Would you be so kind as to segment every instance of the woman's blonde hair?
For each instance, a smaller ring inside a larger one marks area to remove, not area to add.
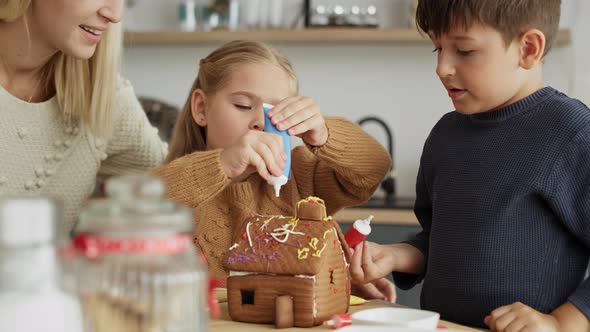
[[[175,125],[169,148],[169,152],[165,164],[193,152],[206,150],[206,128],[200,126],[193,120],[191,100],[195,90],[200,89],[208,96],[212,96],[221,89],[231,76],[236,67],[243,64],[266,63],[274,64],[282,68],[292,81],[294,95],[298,93],[298,79],[288,58],[275,48],[261,42],[237,40],[228,43],[215,50],[205,58],[200,60],[199,72],[190,90],[188,97]]]
[[[115,96],[118,83],[120,69],[122,42],[122,32],[121,23],[109,24],[108,30],[103,33],[101,41],[98,45],[94,55],[89,60],[82,60],[61,52],[56,53],[50,60],[42,71],[43,75],[41,84],[48,92],[55,91],[58,103],[63,113],[65,121],[70,124],[75,121],[79,121],[86,125],[95,135],[102,137],[108,137],[111,132]],[[23,18],[24,28],[28,30],[25,14],[32,5],[30,0],[0,0],[0,21],[11,22]]]

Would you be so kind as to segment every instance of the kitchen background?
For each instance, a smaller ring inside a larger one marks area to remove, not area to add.
[[[222,17],[197,12],[193,21],[191,6],[196,5],[197,9],[217,1],[207,0],[127,0],[128,10],[124,24],[128,32],[124,56],[123,73],[133,84],[139,96],[154,98],[179,108],[183,105],[198,70],[198,61],[224,42],[235,39],[263,39],[280,48],[291,60],[300,79],[301,93],[313,97],[326,115],[340,115],[355,121],[371,116],[379,117],[389,128],[393,137],[393,150],[396,178],[397,204],[384,206],[383,200],[374,200],[368,209],[356,210],[346,217],[336,215],[340,221],[353,218],[341,224],[345,231],[353,220],[374,213],[376,222],[369,240],[381,243],[401,242],[421,229],[410,210],[374,209],[378,207],[411,208],[416,174],[423,144],[431,128],[442,115],[454,109],[435,73],[436,59],[431,42],[421,40],[411,20],[412,0],[309,0],[311,11],[310,24],[351,24],[378,25],[378,29],[304,30],[303,8],[304,0],[229,0],[232,19],[225,23]],[[590,104],[590,44],[588,40],[590,33],[590,0],[562,0],[561,38],[546,60],[545,83]],[[419,308],[420,286],[408,291],[398,291],[398,303]],[[362,126],[386,146],[387,140],[386,131],[374,122],[367,122]],[[230,27],[233,32],[223,32],[223,24]],[[197,30],[178,34],[179,30]]]
[[[436,59],[429,42],[409,43],[390,41],[374,41],[307,42],[304,36],[295,42],[282,40],[271,42],[290,57],[300,80],[301,94],[313,97],[321,107],[324,115],[340,115],[356,121],[365,116],[374,115],[384,120],[391,129],[394,137],[394,160],[397,173],[397,192],[399,196],[414,197],[414,183],[423,143],[433,125],[445,113],[454,109],[435,73]],[[160,42],[140,43],[126,43],[123,72],[133,84],[138,95],[153,97],[179,107],[183,105],[198,70],[198,61],[224,41],[199,41],[177,44],[164,40]],[[590,16],[590,2],[582,0],[563,0],[561,27],[570,31],[571,41],[554,48],[546,60],[545,83],[590,104],[590,62],[586,61],[590,48],[588,40],[590,25],[585,18]],[[299,19],[303,4],[303,0],[240,0],[238,29],[269,26],[284,29],[303,25],[303,19]],[[128,31],[169,31],[182,29],[178,5],[187,2],[178,0],[129,0],[125,24]],[[411,0],[311,0],[313,11],[324,9],[339,12],[338,4],[346,11],[357,5],[363,12],[375,5],[377,18],[381,29],[410,28]],[[363,126],[385,145],[385,132],[373,122]],[[236,39],[249,38],[249,34],[238,31],[231,38]],[[196,29],[205,29],[202,19],[198,16]]]

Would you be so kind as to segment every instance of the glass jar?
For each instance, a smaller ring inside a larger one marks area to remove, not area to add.
[[[82,332],[82,321],[79,304],[76,298],[62,290],[59,283],[61,276],[54,243],[56,227],[60,213],[59,205],[50,199],[42,198],[34,198],[2,197],[0,201],[0,331],[16,331],[39,332],[45,331]]]
[[[192,219],[190,210],[163,199],[165,189],[158,179],[148,176],[127,176],[111,179],[106,186],[108,199],[92,201],[82,212],[65,264],[68,278],[66,284],[78,294],[82,306],[85,332],[142,331],[172,331],[176,332],[203,331],[207,330],[207,279],[205,265],[193,243],[192,234]]]

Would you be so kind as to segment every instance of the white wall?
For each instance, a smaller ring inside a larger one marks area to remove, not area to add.
[[[574,41],[572,49],[572,60],[573,68],[571,77],[572,85],[572,90],[571,92],[573,96],[582,100],[588,105],[590,105],[590,63],[589,59],[590,49],[590,20],[587,19],[590,14],[590,1],[585,1],[579,0],[572,4],[570,8],[572,14],[570,23],[575,33],[573,37]]]
[[[404,196],[413,196],[416,173],[423,143],[433,125],[445,113],[453,109],[450,101],[435,74],[435,57],[429,44],[421,46],[370,44],[341,44],[337,45],[299,44],[275,44],[287,54],[293,63],[300,79],[302,94],[314,97],[326,115],[342,115],[354,121],[368,115],[377,115],[389,124],[395,136],[395,164],[398,171],[398,192]],[[159,98],[179,106],[184,103],[189,89],[197,73],[197,62],[219,44],[205,44],[192,47],[135,47],[125,49],[124,74],[132,81],[138,95],[146,95]],[[573,75],[577,67],[571,64],[575,57],[571,47],[554,49],[548,58],[545,71],[546,83],[567,93],[573,92],[578,75]],[[384,137],[378,127],[367,126],[381,142],[385,142]],[[564,26],[568,26],[571,13],[569,8],[564,13]],[[575,38],[583,34],[585,39],[588,35],[576,31]],[[564,6],[571,6],[572,0],[566,1]],[[590,5],[585,8],[590,15]],[[587,52],[576,57],[586,57]]]

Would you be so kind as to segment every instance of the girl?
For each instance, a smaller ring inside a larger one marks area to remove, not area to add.
[[[0,194],[21,195],[47,195],[60,198],[65,207],[64,234],[72,227],[83,201],[92,193],[98,174],[109,175],[141,171],[159,165],[168,151],[150,125],[138,102],[130,85],[119,78],[119,63],[121,44],[121,26],[122,0],[0,0],[0,118]]]
[[[235,41],[222,46],[200,61],[200,69],[175,128],[166,164],[153,171],[166,181],[170,198],[194,209],[196,243],[207,258],[210,275],[224,278],[223,259],[231,243],[232,225],[237,224],[251,213],[262,213],[268,215],[291,215],[297,202],[308,196],[318,196],[324,200],[330,215],[343,208],[361,203],[368,199],[387,172],[390,162],[388,154],[381,145],[353,123],[340,118],[324,118],[318,106],[311,98],[298,96],[298,81],[288,59],[276,50],[262,43],[245,41]],[[281,188],[280,197],[275,197],[274,188],[266,183],[271,175],[281,176],[286,159],[281,136],[264,132],[263,102],[276,105],[270,112],[270,120],[281,130],[288,130],[289,135],[300,137],[305,144],[292,150],[292,176],[289,182]],[[394,291],[391,287],[386,290],[390,300]],[[393,286],[382,279],[382,285]]]

